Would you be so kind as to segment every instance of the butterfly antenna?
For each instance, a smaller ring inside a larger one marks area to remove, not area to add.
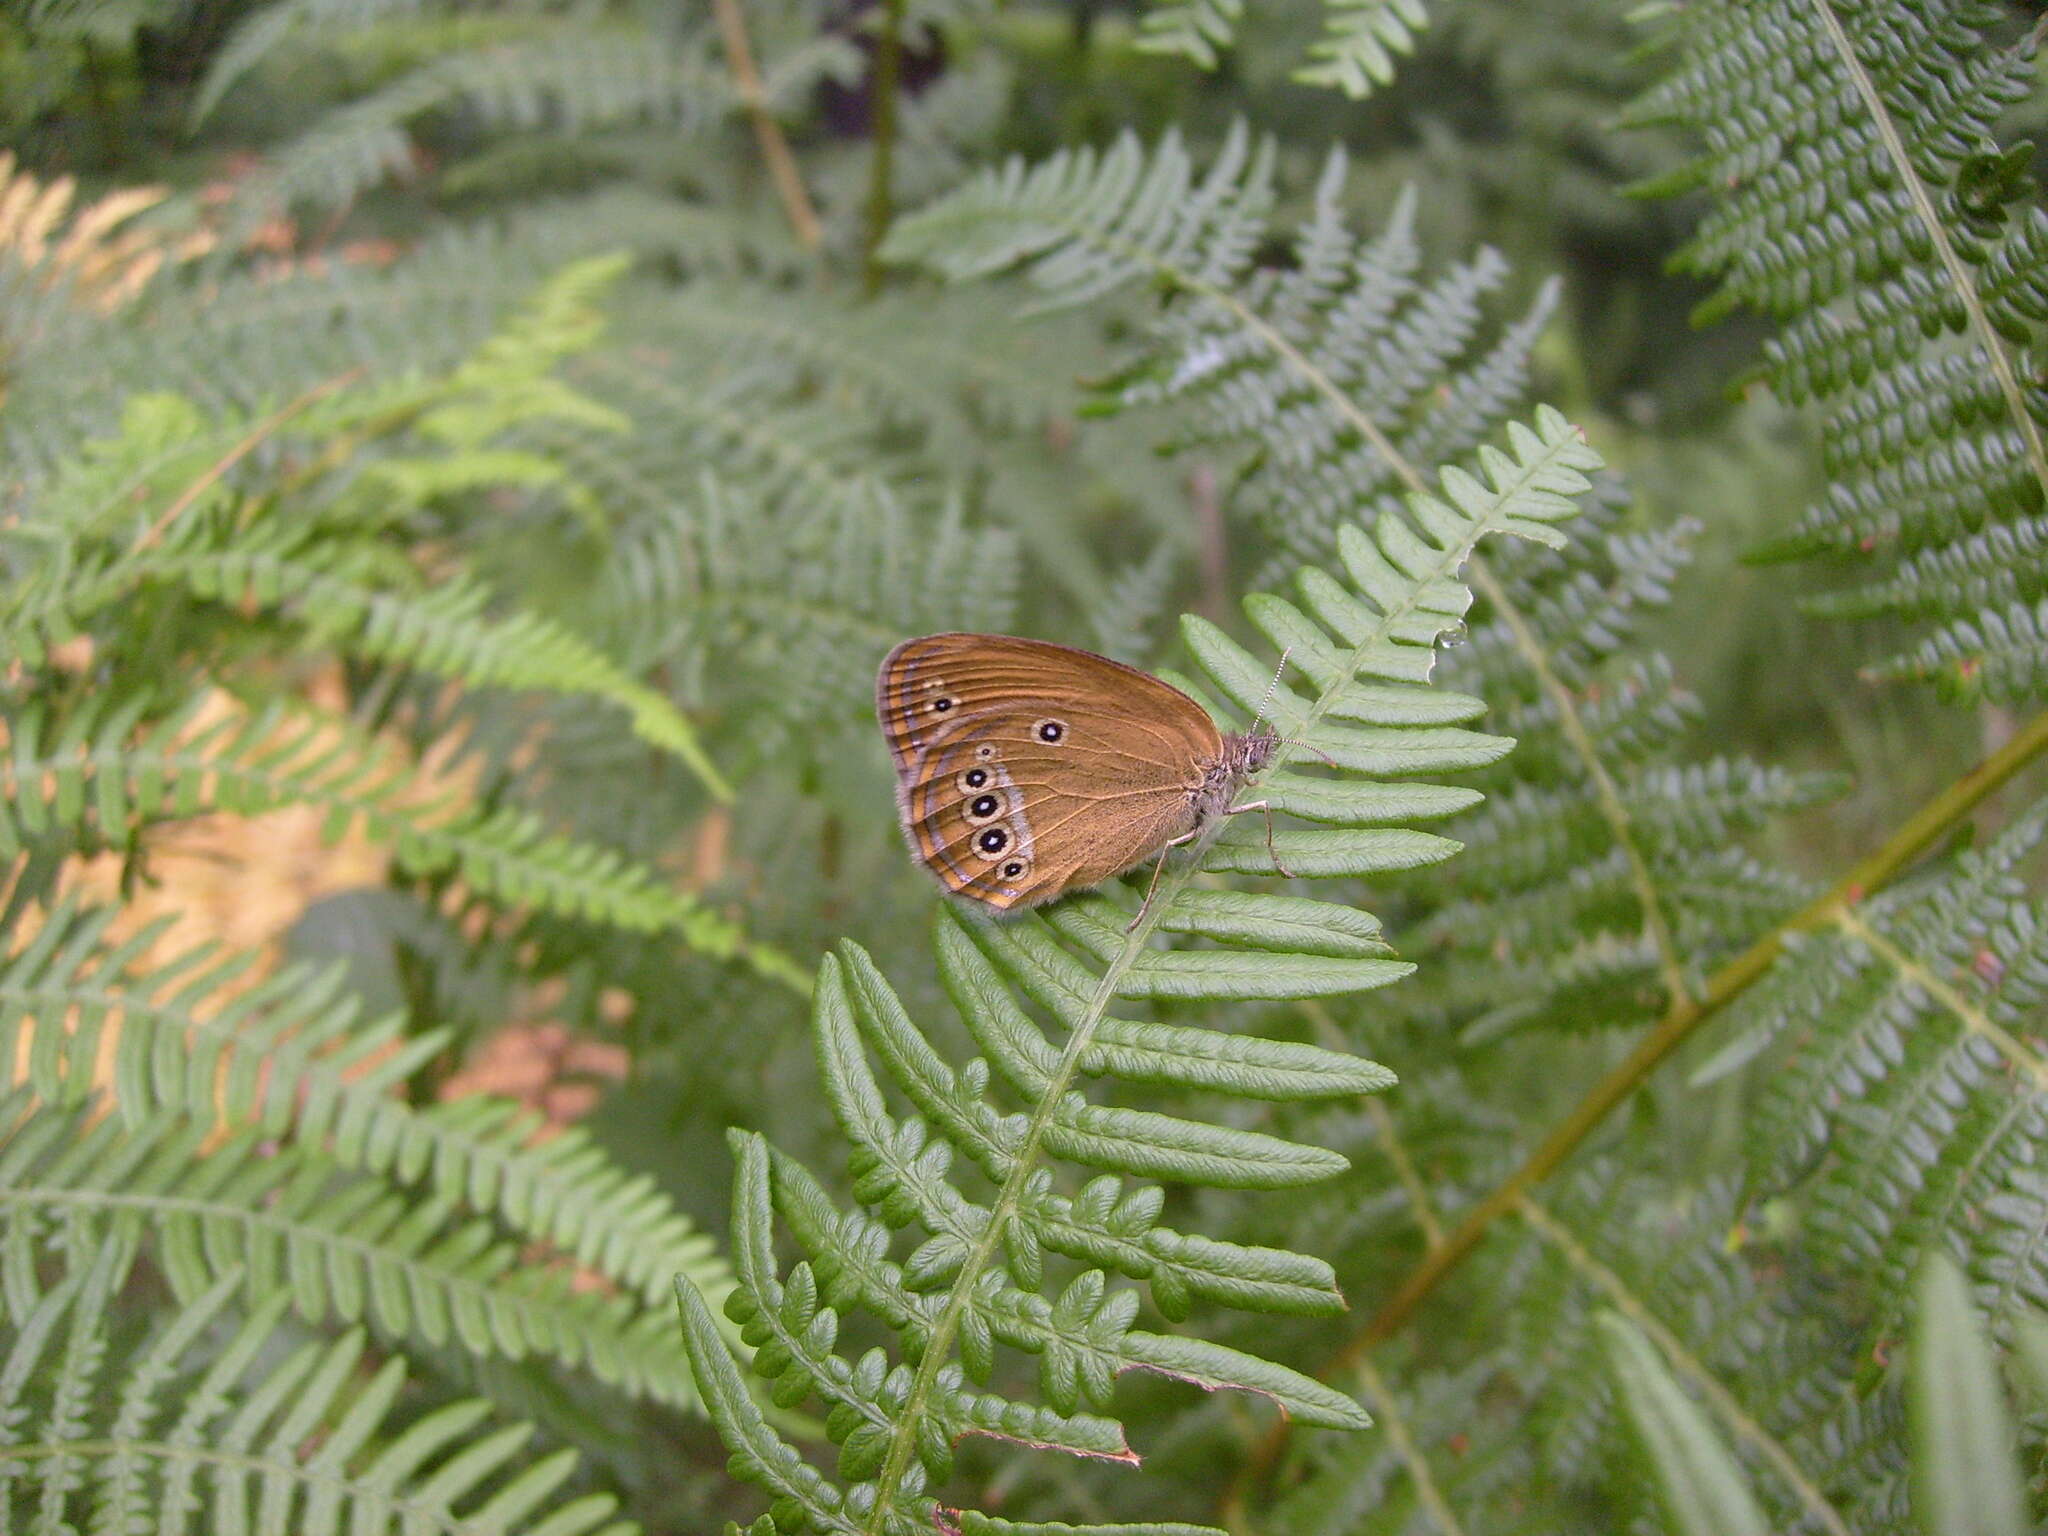
[[[1273,703],[1291,653],[1292,645],[1283,649],[1278,665],[1256,712],[1252,724],[1252,733],[1256,735],[1260,724],[1266,717],[1267,708]]]

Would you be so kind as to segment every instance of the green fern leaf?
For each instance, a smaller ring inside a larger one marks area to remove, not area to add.
[[[1335,561],[1340,529],[1374,524],[1421,483],[1412,465],[1455,462],[1498,430],[1525,383],[1528,354],[1556,299],[1548,287],[1525,316],[1489,341],[1481,303],[1506,278],[1506,264],[1490,250],[1422,285],[1411,195],[1404,194],[1379,238],[1362,242],[1346,228],[1342,195],[1348,167],[1340,151],[1327,160],[1311,217],[1292,238],[1294,264],[1282,271],[1257,265],[1273,200],[1274,147],[1238,126],[1201,174],[1176,134],[1165,136],[1149,156],[1128,134],[1106,153],[1071,150],[1029,167],[1015,160],[893,224],[883,254],[929,267],[956,281],[1019,266],[1049,307],[1079,304],[1143,280],[1176,296],[1150,319],[1147,351],[1096,397],[1102,411],[1180,400],[1192,408],[1193,424],[1175,446],[1221,442],[1246,459],[1236,496],[1282,543],[1293,564]]]
[[[14,716],[12,750],[0,764],[0,858],[58,830],[91,844],[119,847],[150,822],[217,812],[254,816],[288,803],[317,807],[330,839],[361,825],[375,840],[391,843],[400,869],[417,876],[452,873],[504,904],[529,906],[640,931],[673,930],[705,954],[732,956],[749,950],[737,927],[611,851],[547,835],[534,817],[508,809],[489,813],[422,799],[397,755],[341,719],[282,703],[258,713],[198,724],[203,699],[161,722],[138,728],[139,703],[113,713],[83,708],[59,723],[34,708]]]
[[[2043,618],[2005,576],[1987,576],[1990,551],[2009,551],[2015,572],[2039,568],[2043,550],[2040,515],[2048,487],[2048,395],[2025,361],[2048,311],[2048,213],[2030,202],[2025,174],[1992,136],[2001,114],[2030,91],[2032,43],[2006,48],[1992,40],[1997,12],[1963,5],[1845,5],[1774,0],[1765,6],[1715,3],[1684,8],[1679,68],[1635,105],[1636,122],[1681,124],[1704,139],[1703,152],[1677,171],[1637,188],[1651,195],[1708,187],[1719,201],[1675,263],[1722,284],[1703,316],[1751,306],[1783,321],[1758,371],[1789,402],[1815,406],[1831,490],[1790,532],[1756,552],[1763,559],[1841,552],[1892,564],[1863,591],[1822,601],[1822,611],[1896,611],[1936,620],[1940,626],[1917,650],[1889,660],[1886,671],[1941,678],[1961,693],[2011,700],[2038,696],[2048,681],[2038,663]]]
[[[1600,1317],[1611,1366],[1620,1385],[1630,1423],[1645,1454],[1658,1475],[1662,1500],[1675,1530],[1690,1536],[1764,1536],[1771,1526],[1750,1491],[1742,1470],[1702,1414],[1684,1394],[1640,1331],[1619,1314],[1610,1312]]]
[[[1182,56],[1204,69],[1214,69],[1222,51],[1232,45],[1243,9],[1242,0],[1153,0],[1146,12],[1137,46],[1144,51]]]
[[[405,1034],[397,1018],[363,1022],[342,989],[341,969],[290,968],[222,999],[222,990],[248,967],[249,959],[194,949],[153,966],[144,962],[161,924],[112,944],[106,935],[115,913],[57,910],[0,969],[0,1028],[27,1069],[28,1086],[47,1104],[77,1106],[88,1101],[102,1049],[111,1056],[112,1097],[122,1120],[142,1138],[168,1118],[315,1147],[341,1168],[420,1187],[423,1208],[488,1213],[511,1231],[599,1269],[617,1284],[662,1308],[673,1276],[684,1271],[715,1291],[726,1282],[709,1244],[651,1183],[617,1168],[578,1130],[536,1144],[535,1117],[512,1104],[480,1097],[415,1109],[391,1091],[447,1044],[440,1033]]]
[[[1396,56],[1413,52],[1416,36],[1429,22],[1422,0],[1324,0],[1326,36],[1308,49],[1311,62],[1296,70],[1293,78],[1301,83],[1335,88],[1356,101],[1393,81]]]
[[[327,1343],[291,1341],[278,1331],[284,1296],[254,1309],[238,1324],[228,1308],[241,1280],[232,1272],[140,1340],[112,1344],[106,1314],[126,1265],[111,1244],[88,1270],[72,1269],[56,1285],[12,1311],[13,1335],[0,1362],[0,1515],[36,1530],[126,1529],[136,1518],[169,1536],[195,1530],[286,1529],[312,1536],[383,1527],[399,1510],[411,1530],[500,1536],[633,1536],[638,1527],[611,1518],[616,1501],[606,1495],[560,1496],[576,1462],[572,1451],[525,1457],[530,1426],[488,1427],[489,1406],[474,1400],[448,1404],[401,1424],[395,1411],[408,1380],[404,1361],[393,1357],[374,1367],[360,1330]]]
[[[1355,101],[1392,82],[1396,56],[1413,52],[1416,34],[1428,24],[1423,0],[1321,0],[1325,34],[1308,48],[1308,61],[1295,70],[1292,77],[1300,83],[1337,89]],[[1150,0],[1136,45],[1141,51],[1182,56],[1203,70],[1215,69],[1223,54],[1234,46],[1243,12],[1242,0]]]
[[[545,124],[568,133],[649,122],[686,134],[705,132],[742,104],[726,70],[711,54],[708,27],[678,41],[630,22],[577,20],[530,13],[509,23],[514,35],[487,45],[440,51],[370,94],[331,111],[276,152],[260,174],[239,190],[231,217],[246,221],[305,202],[340,207],[391,176],[411,175],[415,168],[410,124],[431,112],[462,105],[490,128],[531,131]],[[846,74],[852,53],[844,38],[826,33],[782,54],[764,74],[764,96],[778,107],[801,100],[823,80]],[[232,62],[246,68],[248,55]]]
[[[7,1179],[0,1197],[0,1244],[16,1252],[88,1251],[111,1232],[147,1230],[157,1262],[182,1300],[196,1300],[222,1281],[238,1282],[253,1307],[282,1292],[305,1321],[372,1322],[388,1337],[432,1347],[457,1345],[474,1358],[548,1356],[637,1396],[684,1406],[697,1403],[690,1373],[661,1310],[646,1310],[629,1297],[577,1292],[568,1273],[523,1258],[491,1222],[464,1216],[452,1203],[409,1187],[409,1181],[351,1175],[329,1158],[299,1146],[267,1151],[259,1133],[245,1131],[219,1146],[208,1146],[206,1119],[152,1116],[131,1133],[114,1117],[91,1124],[88,1110],[35,1109],[19,1090],[0,1104],[0,1165]]]

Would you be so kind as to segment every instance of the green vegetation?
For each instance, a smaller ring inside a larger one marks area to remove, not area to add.
[[[1547,1531],[2022,1534],[2048,1510],[2048,229],[2030,137],[2048,123],[2037,7],[1967,0],[1342,0],[826,5],[813,0],[23,0],[0,14],[0,1530],[1270,1536]],[[1284,740],[1256,789],[1275,817],[1222,818],[1166,866],[1004,921],[944,901],[903,850],[872,704],[875,666],[898,639],[941,629],[1040,634],[1161,671],[1238,730],[1262,710]]]

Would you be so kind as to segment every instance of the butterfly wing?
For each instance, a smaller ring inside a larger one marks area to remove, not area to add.
[[[1099,883],[1143,860],[1194,823],[1191,794],[1222,752],[1221,737],[1199,704],[1157,678],[1092,653],[1046,642],[1001,636],[947,633],[908,641],[889,653],[877,679],[877,711],[898,775],[899,810],[913,853],[951,891],[1005,911]]]

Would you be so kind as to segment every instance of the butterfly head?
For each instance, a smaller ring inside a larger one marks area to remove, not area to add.
[[[1249,732],[1224,734],[1221,754],[1208,766],[1202,784],[1191,793],[1197,824],[1224,813],[1246,781],[1261,772],[1271,760],[1279,745],[1277,734],[1269,729],[1255,727]]]
[[[1224,739],[1224,760],[1236,780],[1241,781],[1261,773],[1272,759],[1280,743],[1277,733],[1269,727],[1255,726],[1250,732],[1227,734]]]

